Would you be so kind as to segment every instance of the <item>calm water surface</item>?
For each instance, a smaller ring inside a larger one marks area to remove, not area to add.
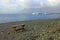
[[[21,21],[30,20],[43,19],[50,19],[54,18],[52,19],[56,18],[60,18],[60,14],[56,14],[58,13],[54,14],[37,14],[39,15],[35,14],[36,15],[30,14],[0,14],[0,23],[8,22],[17,21]]]

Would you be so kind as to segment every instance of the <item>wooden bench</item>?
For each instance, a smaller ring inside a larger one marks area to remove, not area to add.
[[[25,30],[24,26],[25,28],[25,24],[21,24],[21,28],[16,29],[18,28],[16,27],[20,25],[14,25],[12,28],[12,29],[14,33],[18,31],[24,31]]]

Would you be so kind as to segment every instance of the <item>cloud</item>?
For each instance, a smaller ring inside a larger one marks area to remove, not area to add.
[[[58,6],[56,5],[60,4],[60,0],[48,0],[48,4],[50,4],[52,6]]]
[[[55,7],[56,10],[56,7],[59,7],[60,6],[60,0],[0,0],[0,13],[25,13],[25,12],[28,13],[28,12],[31,12],[31,9],[32,11],[34,10],[41,9],[42,8],[43,9],[44,8],[50,7],[51,9]],[[32,9],[34,9],[32,10]],[[25,10],[23,11],[23,10]],[[40,11],[41,11],[41,10]]]
[[[15,13],[19,10],[22,10],[23,8],[17,4],[16,0],[15,1],[9,0],[0,0],[0,13]],[[20,7],[21,7],[21,8],[20,9]]]

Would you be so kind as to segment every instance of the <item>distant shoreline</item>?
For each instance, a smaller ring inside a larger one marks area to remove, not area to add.
[[[31,20],[19,21],[13,21],[9,22],[1,23],[0,24],[6,24],[11,23],[15,23],[22,22],[20,23],[24,22],[28,22],[35,21],[40,21],[51,20],[60,20],[60,18],[53,18],[55,19],[51,18],[49,19],[39,19]]]

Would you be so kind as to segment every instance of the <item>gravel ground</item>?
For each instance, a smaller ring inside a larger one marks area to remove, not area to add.
[[[26,22],[20,22],[22,23],[18,22],[13,22],[15,23],[11,22],[13,23],[8,23],[0,24],[0,40],[60,40],[60,19],[54,19],[52,20],[38,20]],[[12,25],[18,25],[17,29],[18,28],[22,27],[18,24],[25,24],[25,31],[21,32],[22,31],[17,31],[16,33],[12,32]]]

